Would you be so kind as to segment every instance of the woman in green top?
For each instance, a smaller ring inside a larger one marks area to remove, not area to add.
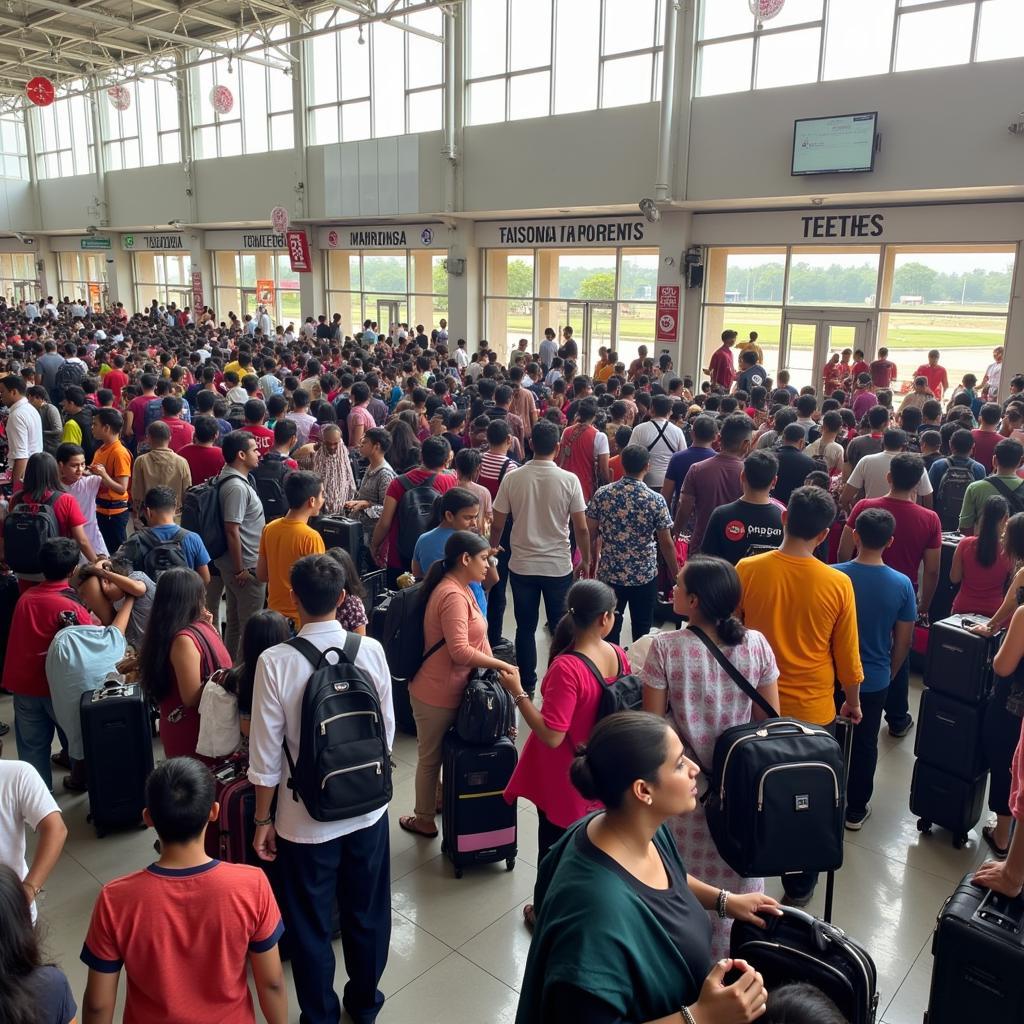
[[[573,783],[587,800],[600,800],[607,810],[580,820],[555,844],[540,866],[534,899],[537,920],[520,997],[516,1024],[747,1024],[763,1015],[768,997],[761,975],[743,960],[721,960],[712,967],[709,910],[764,926],[758,912],[781,913],[775,900],[758,892],[734,896],[688,876],[665,823],[675,815],[693,812],[697,806],[697,765],[685,757],[679,735],[661,718],[644,712],[622,712],[601,720],[570,770]],[[724,975],[735,968],[741,975],[732,985],[724,985]]]

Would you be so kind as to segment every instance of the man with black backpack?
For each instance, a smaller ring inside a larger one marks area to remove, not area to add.
[[[438,524],[437,497],[458,484],[457,476],[444,472],[451,455],[451,447],[442,436],[426,438],[421,447],[422,465],[394,479],[388,487],[381,516],[374,529],[371,541],[371,551],[377,564],[387,568],[388,586],[393,588],[399,574],[410,569],[416,542],[421,535]]]
[[[285,925],[293,949],[292,966],[295,989],[303,1020],[316,1024],[339,1021],[342,1005],[354,1021],[368,1024],[376,1018],[385,999],[378,986],[387,961],[391,928],[390,850],[387,808],[392,794],[390,755],[395,733],[390,674],[381,645],[375,640],[344,631],[335,616],[345,597],[345,572],[330,555],[307,555],[294,563],[290,577],[301,627],[295,639],[268,649],[259,659],[254,686],[249,778],[256,788],[254,849],[261,860],[278,861],[278,894]],[[340,1003],[335,988],[335,958],[332,947],[332,913],[337,906],[347,980]],[[332,666],[322,657],[327,650],[339,653]],[[332,765],[327,775],[319,765]]]
[[[950,453],[949,458],[940,458],[933,462],[928,472],[935,496],[934,507],[940,518],[942,529],[946,531],[958,530],[960,516],[967,488],[974,482],[985,478],[986,471],[984,466],[972,458],[974,439],[970,430],[959,428],[951,436],[949,441]]]
[[[178,496],[168,487],[154,487],[146,492],[142,505],[147,526],[135,531],[118,550],[117,555],[130,563],[135,571],[142,572],[155,582],[164,571],[175,567],[187,567],[197,572],[205,584],[210,583],[209,554],[200,536],[177,525],[174,520]]]

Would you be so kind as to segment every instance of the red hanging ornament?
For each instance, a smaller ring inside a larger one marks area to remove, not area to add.
[[[124,85],[115,85],[106,90],[110,104],[114,109],[122,112],[128,110],[131,105],[131,93]]]
[[[217,85],[211,91],[209,96],[210,102],[216,112],[221,115],[226,115],[232,110],[234,103],[234,98],[232,92],[227,86],[221,85]]]
[[[760,21],[766,21],[772,19],[780,13],[786,0],[748,0],[748,4],[751,11]]]
[[[26,97],[36,106],[45,107],[51,105],[55,98],[55,87],[49,79],[41,76],[36,76],[26,84]]]

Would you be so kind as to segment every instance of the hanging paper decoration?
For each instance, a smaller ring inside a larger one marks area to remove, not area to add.
[[[124,85],[115,85],[107,90],[108,99],[111,105],[114,109],[122,112],[128,110],[131,105],[131,93]]]
[[[26,86],[26,96],[36,106],[45,107],[51,105],[55,98],[55,88],[52,82],[47,78],[39,76],[30,80]]]
[[[759,21],[766,21],[772,19],[780,13],[786,0],[748,0],[749,9]]]
[[[233,109],[234,101],[234,97],[229,87],[222,85],[217,85],[211,91],[209,95],[210,102],[217,114],[226,115]]]
[[[275,232],[282,234],[288,231],[290,221],[288,212],[284,207],[278,206],[271,211],[271,222]]]

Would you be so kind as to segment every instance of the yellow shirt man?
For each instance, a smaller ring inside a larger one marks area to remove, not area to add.
[[[825,727],[835,719],[834,686],[837,679],[843,687],[859,684],[863,679],[853,586],[848,576],[812,557],[798,557],[776,550],[740,560],[736,568],[742,585],[741,610],[745,624],[765,635],[775,654],[780,673],[778,684],[782,714]]]
[[[268,607],[298,624],[298,613],[290,587],[290,570],[295,561],[306,555],[325,553],[323,537],[306,523],[283,517],[270,523],[265,527],[260,541],[259,564],[266,563],[268,587]]]

